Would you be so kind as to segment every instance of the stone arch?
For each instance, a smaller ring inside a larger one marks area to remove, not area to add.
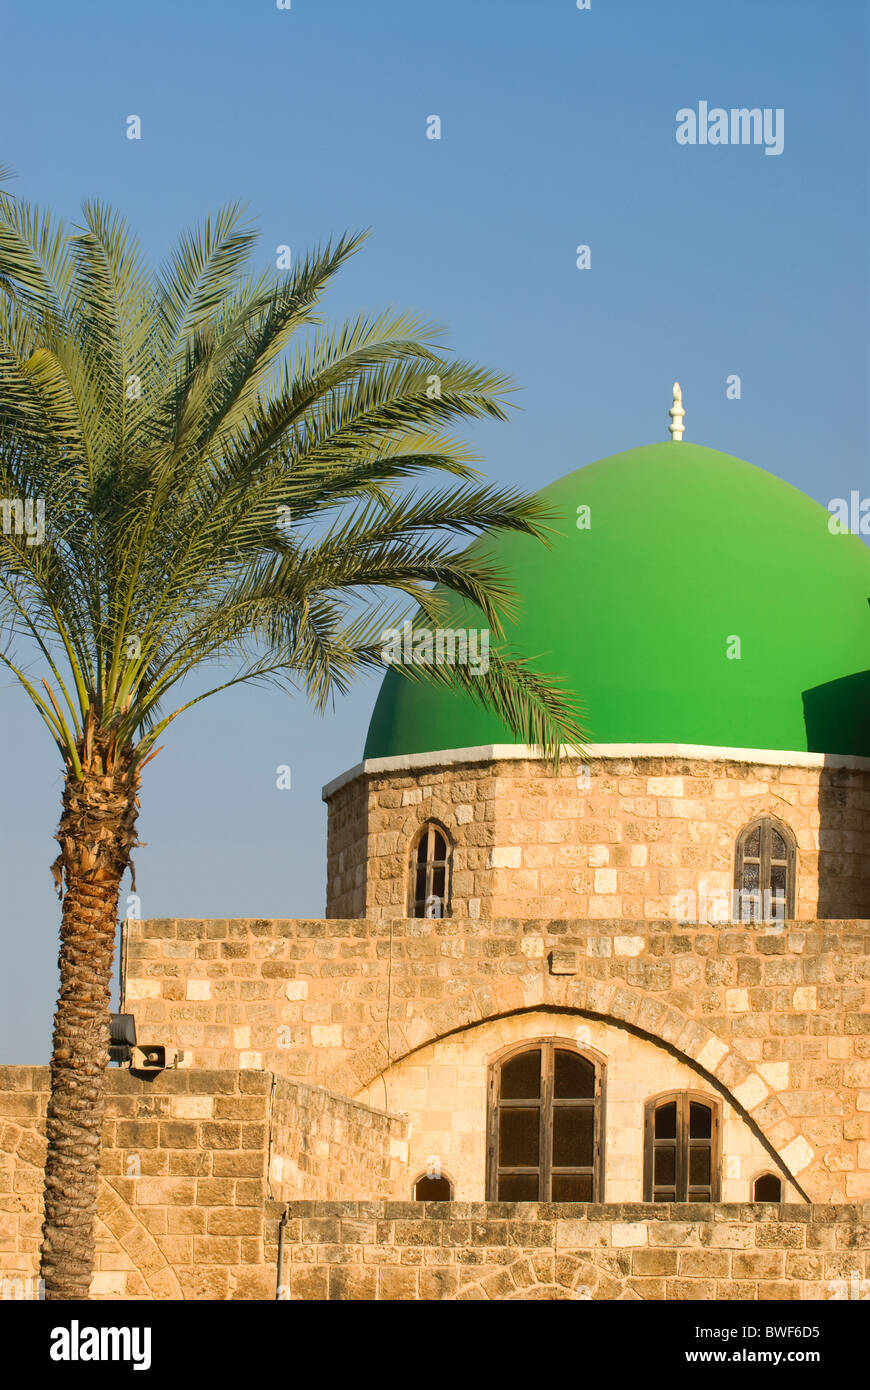
[[[148,1290],[148,1297],[152,1299],[184,1299],[184,1294],[175,1272],[163,1254],[153,1236],[137,1214],[136,1209],[121,1196],[108,1179],[100,1176],[97,1209],[99,1218],[116,1243],[130,1258]]]
[[[729,1101],[760,1141],[783,1174],[805,1201],[811,1200],[793,1170],[789,1146],[800,1161],[799,1173],[808,1167],[815,1152],[797,1130],[778,1097],[749,1060],[739,1050],[671,1002],[620,981],[553,977],[541,972],[520,977],[505,977],[427,1006],[410,1020],[385,1024],[376,1039],[365,1044],[324,1079],[326,1087],[347,1095],[356,1095],[390,1067],[425,1046],[487,1022],[517,1014],[540,1011],[584,1016],[625,1028],[666,1049],[691,1068]]]
[[[421,1199],[416,1196],[416,1188],[418,1183],[425,1178],[432,1176],[427,1170],[422,1170],[410,1179],[410,1189],[411,1199],[417,1201]],[[456,1192],[456,1182],[450,1171],[439,1166],[437,1177],[445,1181],[449,1184],[451,1195]],[[427,1197],[422,1199],[426,1201],[441,1200],[441,1198],[433,1198]],[[454,1200],[453,1194],[445,1200]]]
[[[175,1273],[134,1208],[120,1196],[106,1177],[101,1174],[98,1179],[97,1215],[95,1229],[96,1235],[104,1234],[128,1255],[146,1287],[148,1299],[184,1299],[184,1294]],[[5,1120],[3,1130],[3,1152],[11,1156],[15,1167],[27,1169],[37,1175],[41,1186],[46,1144],[45,1137],[32,1126],[22,1126],[11,1120]],[[39,1239],[37,1235],[31,1257],[34,1275],[39,1271]],[[39,1198],[40,1215],[43,1204]]]
[[[769,1176],[777,1177],[782,1182],[782,1175],[774,1171],[770,1164],[753,1172],[748,1181],[747,1186],[746,1202],[752,1203],[761,1200],[755,1197],[755,1186],[759,1179]],[[785,1185],[782,1184],[783,1196],[785,1196]]]

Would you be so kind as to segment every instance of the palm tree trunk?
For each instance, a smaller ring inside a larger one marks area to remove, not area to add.
[[[131,861],[137,813],[138,774],[131,766],[130,749],[119,755],[110,736],[90,723],[80,750],[84,777],[67,772],[58,840],[62,848],[56,867],[62,871],[64,888],[59,964],[60,988],[54,1026],[50,1100],[48,1106],[42,1265],[46,1299],[87,1299],[94,1265],[94,1232],[108,1051],[111,975],[121,877]]]

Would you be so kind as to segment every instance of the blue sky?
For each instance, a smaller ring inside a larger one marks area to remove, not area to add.
[[[144,5],[9,2],[4,8],[0,159],[17,170],[13,190],[74,220],[83,197],[99,197],[122,210],[157,263],[180,230],[227,200],[242,199],[262,230],[262,264],[284,243],[297,252],[344,229],[373,228],[326,305],[334,317],[392,305],[421,312],[447,326],[455,351],[511,374],[522,388],[513,421],[469,430],[490,479],[534,488],[599,457],[666,437],[671,383],[683,383],[687,438],[736,454],[785,478],[822,502],[869,487],[868,76],[870,13],[864,0],[665,0],[593,0],[587,12],[568,0],[293,0],[289,11],[268,0],[154,0]],[[359,759],[376,687],[369,683],[321,720],[297,700],[252,689],[230,692],[179,721],[144,777],[137,874],[143,916],[320,916],[324,905],[325,827],[320,786]],[[55,994],[58,909],[49,873],[62,784],[58,755],[22,693],[0,684],[5,741],[0,800],[3,953],[0,983],[0,1062],[47,1062]],[[699,104],[784,109],[784,153],[768,157],[760,146],[678,146],[675,112]],[[276,790],[277,765],[292,767],[292,791]],[[740,374],[742,399],[726,400],[726,377]],[[142,140],[125,138],[130,114],[142,118]],[[425,138],[430,115],[442,118],[441,141]],[[575,268],[579,244],[591,247],[591,269]]]

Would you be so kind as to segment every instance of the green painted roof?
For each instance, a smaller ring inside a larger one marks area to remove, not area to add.
[[[571,473],[541,490],[560,518],[550,548],[528,537],[505,533],[475,541],[499,562],[521,599],[519,618],[508,634],[511,644],[539,669],[559,675],[583,702],[590,739],[596,743],[679,743],[870,756],[870,551],[856,535],[830,533],[828,510],[777,477],[734,457],[688,442],[666,442],[621,453]],[[372,717],[365,749],[367,758],[518,741],[500,720],[465,697],[407,680],[391,669],[385,676]],[[452,625],[480,628],[481,614],[451,599]],[[579,506],[591,508],[591,527],[577,529]],[[728,639],[740,637],[741,659],[727,659]]]

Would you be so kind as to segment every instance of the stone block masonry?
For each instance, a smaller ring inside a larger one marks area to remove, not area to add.
[[[291,1201],[283,1289],[290,1298],[769,1299],[866,1297],[870,1197],[870,921],[806,920],[775,926],[690,925],[655,918],[593,917],[397,919],[362,916],[318,921],[127,921],[123,935],[123,1008],[134,1012],[139,1041],[181,1048],[183,1066],[148,1078],[110,1069],[93,1295],[100,1298],[272,1299],[275,1295],[278,1221]],[[505,1050],[552,1039],[592,1053],[602,1064],[602,1203],[577,1206],[486,1203],[487,1121],[492,1067]],[[23,1285],[37,1276],[48,1070],[0,1068],[0,1277]],[[720,1203],[645,1205],[644,1117],[656,1097],[689,1090],[716,1107]],[[434,1154],[456,1199],[442,1206],[407,1201]],[[765,1172],[781,1177],[783,1205],[747,1204]],[[599,835],[593,869],[640,868],[637,845],[609,864]]]
[[[546,763],[515,750],[495,748],[374,761],[324,789],[329,808],[327,917],[401,917],[408,911],[410,853],[420,829],[430,819],[441,823],[453,843],[451,914],[459,918],[539,917],[666,920],[674,917],[678,895],[691,891],[696,897],[732,894],[736,837],[756,816],[772,816],[788,825],[797,843],[796,918],[803,920],[870,916],[870,760],[696,749],[692,755],[635,753],[594,757],[587,766],[565,757],[557,775]]]
[[[846,1205],[431,1203],[345,1199],[284,1201],[291,1189],[330,1193],[340,1186],[331,1170],[344,1144],[346,1185],[359,1191],[393,1182],[402,1163],[403,1121],[398,1118],[254,1072],[165,1072],[147,1080],[116,1070],[110,1074],[97,1229],[97,1264],[90,1296],[97,1299],[273,1299],[277,1290],[277,1224],[287,1211],[282,1295],[294,1300],[601,1299],[695,1300],[846,1299],[867,1297],[870,1203]],[[47,1068],[0,1068],[0,1279],[4,1297],[27,1297],[37,1277]],[[300,1174],[269,1183],[268,1155],[289,1159]]]
[[[350,1194],[360,1198],[388,1195],[405,1196],[408,1155],[408,1120],[332,1094],[320,1088],[275,1079],[271,1110],[270,1185],[273,1197],[283,1200],[299,1197],[345,1198]]]
[[[611,1300],[696,1301],[839,1300],[870,1297],[869,1206],[649,1204],[421,1203],[374,1202],[326,1203],[301,1201],[290,1204],[283,1279],[290,1300]]]
[[[97,1255],[91,1296],[103,1298],[162,1299],[263,1298],[274,1289],[274,1272],[264,1260],[264,1204],[268,1197],[266,1163],[271,1076],[255,1072],[166,1071],[146,1080],[114,1068],[108,1072],[96,1235]],[[44,1161],[44,1124],[49,1082],[47,1067],[0,1068],[0,1150],[2,1154],[0,1270],[5,1277],[36,1277],[42,1215],[42,1168]]]
[[[125,1007],[133,1011],[141,1041],[180,1046],[194,1069],[260,1068],[356,1099],[393,1065],[452,1033],[456,1044],[490,1019],[542,1009],[564,1011],[578,1025],[590,1017],[638,1033],[677,1056],[726,1093],[814,1202],[870,1200],[870,922],[789,922],[784,929],[690,926],[654,921],[336,919],[325,921],[139,921],[125,923]],[[573,974],[552,973],[553,953],[572,966]],[[394,1108],[375,1088],[363,1096],[369,1103]]]
[[[91,1296],[100,1299],[272,1299],[276,1288],[275,1251],[267,1247],[266,1210],[274,1198],[390,1195],[406,1157],[406,1122],[348,1100],[255,1071],[168,1070],[146,1078],[111,1068],[108,1075],[96,1236],[97,1254]],[[39,1264],[48,1069],[37,1067],[0,1067],[0,1297],[26,1297],[35,1294]]]

